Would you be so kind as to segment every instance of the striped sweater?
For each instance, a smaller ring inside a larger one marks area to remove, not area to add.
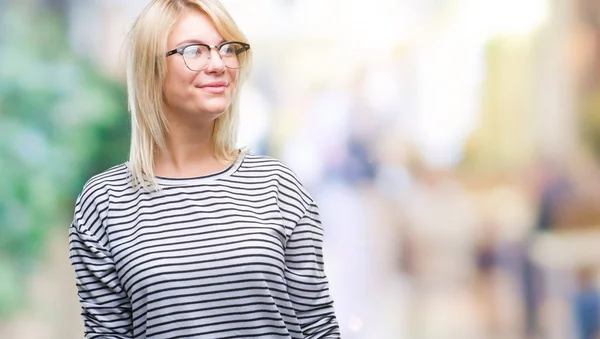
[[[233,164],[221,172],[206,176],[182,179],[156,177],[161,191],[148,191],[132,188],[127,164],[119,165],[93,177],[85,185],[76,202],[73,222],[70,228],[70,261],[75,270],[86,338],[341,338],[324,270],[322,252],[323,234],[317,205],[291,170],[276,159],[242,153]]]

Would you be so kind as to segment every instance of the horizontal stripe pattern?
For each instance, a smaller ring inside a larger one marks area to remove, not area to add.
[[[77,287],[87,338],[339,338],[340,334],[325,273],[322,253],[323,233],[317,205],[290,169],[274,158],[242,153],[230,167],[214,175],[185,179],[156,178],[162,190],[150,192],[132,187],[127,164],[119,165],[91,178],[84,187],[76,202],[73,222],[70,228],[70,260],[77,276]]]

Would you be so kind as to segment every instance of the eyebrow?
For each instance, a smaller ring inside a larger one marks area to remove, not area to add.
[[[200,44],[211,45],[201,40],[195,39],[185,39],[177,44],[176,46],[181,46],[185,44]],[[227,41],[224,40],[221,40],[216,46],[218,46]]]

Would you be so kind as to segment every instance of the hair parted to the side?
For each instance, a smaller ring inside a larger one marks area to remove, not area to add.
[[[128,106],[131,116],[131,137],[129,163],[133,185],[148,188],[157,188],[154,172],[154,156],[156,151],[167,152],[165,139],[169,129],[166,117],[162,91],[166,70],[167,39],[175,24],[189,11],[199,11],[204,13],[211,19],[220,35],[227,41],[248,41],[226,9],[218,0],[153,0],[143,11],[135,21],[128,37],[127,46],[127,78]],[[248,77],[252,57],[251,50],[247,50],[249,63],[239,70],[236,90],[229,108],[215,121],[212,141],[215,157],[226,160],[232,160],[232,154],[236,154],[236,147],[239,117],[238,113],[239,89]]]

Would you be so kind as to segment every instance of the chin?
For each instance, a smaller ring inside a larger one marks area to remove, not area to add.
[[[219,116],[225,112],[232,102],[227,98],[223,97],[221,98],[213,98],[206,100],[199,106],[199,110],[213,115]]]
[[[200,111],[204,112],[207,114],[212,115],[216,118],[217,118],[225,112],[229,106],[227,105],[221,105],[217,106],[208,106],[210,107],[205,106],[200,109]]]

